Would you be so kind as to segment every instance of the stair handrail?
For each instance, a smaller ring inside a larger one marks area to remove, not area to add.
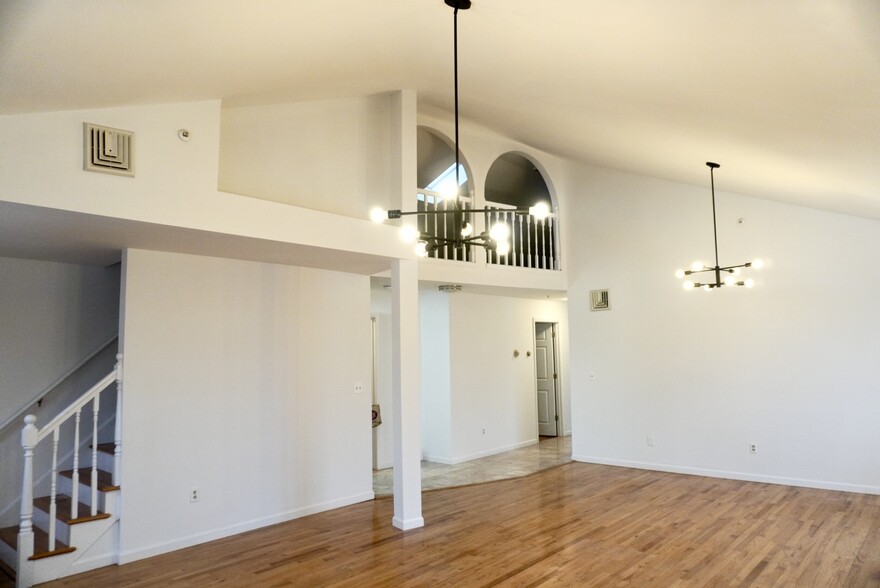
[[[0,432],[11,424],[19,420],[31,407],[78,371],[90,361],[112,344],[118,340],[118,334],[114,334],[110,339],[106,341],[82,360],[25,404],[17,411],[4,420],[0,426]]]
[[[34,449],[42,440],[51,435],[53,446],[49,522],[49,552],[56,549],[56,509],[59,432],[61,425],[74,416],[75,424],[71,501],[71,519],[78,519],[79,489],[79,472],[80,418],[82,410],[91,402],[93,412],[91,440],[92,458],[90,486],[91,494],[91,517],[97,514],[98,471],[97,466],[99,395],[115,381],[117,385],[117,391],[113,484],[118,485],[121,460],[122,359],[122,354],[116,354],[117,362],[114,369],[41,429],[36,428],[36,415],[30,414],[25,417],[21,436],[24,459],[20,524],[18,538],[18,557],[17,580],[21,579],[26,586],[32,578],[33,569],[30,557],[34,555],[33,511],[34,507],[33,461]]]
[[[77,412],[94,399],[94,397],[105,389],[116,380],[116,375],[117,371],[115,367],[113,370],[66,408],[53,419],[43,427],[39,429],[37,444],[51,434]]]

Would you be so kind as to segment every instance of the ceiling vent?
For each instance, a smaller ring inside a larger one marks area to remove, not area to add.
[[[133,156],[133,132],[107,127],[100,126],[89,123],[84,123],[84,170],[133,177],[134,173]]]
[[[591,311],[610,310],[610,303],[609,292],[606,288],[602,290],[591,290]]]

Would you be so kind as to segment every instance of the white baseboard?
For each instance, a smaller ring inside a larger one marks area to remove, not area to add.
[[[355,495],[291,510],[274,515],[240,523],[221,528],[182,537],[145,547],[124,551],[119,554],[119,563],[124,564],[218,539],[314,514],[374,499],[374,493],[371,491]]]
[[[425,454],[423,455],[423,459],[427,461],[448,465],[454,465],[477,459],[510,451],[534,445],[538,443],[538,438],[512,444],[458,457],[450,458]]]
[[[408,519],[400,519],[397,517],[392,517],[392,524],[394,527],[404,531],[422,527],[424,526],[424,518],[420,517]]]
[[[763,483],[794,486],[837,491],[880,495],[880,486],[872,486],[817,480],[793,478],[743,472],[707,469],[694,467],[631,461],[572,454],[572,460],[580,462],[665,472]]]

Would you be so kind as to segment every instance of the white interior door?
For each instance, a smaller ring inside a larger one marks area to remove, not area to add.
[[[557,402],[556,386],[557,376],[554,339],[555,333],[554,323],[535,323],[535,355],[538,427],[540,436],[558,436],[558,426],[559,420]]]

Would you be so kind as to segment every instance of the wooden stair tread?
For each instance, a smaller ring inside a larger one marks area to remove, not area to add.
[[[112,473],[102,470],[98,470],[98,490],[105,492],[115,491],[120,489],[120,487],[112,484]],[[81,468],[79,471],[79,482],[87,486],[91,486],[91,468]],[[62,476],[73,479],[73,470],[67,470],[60,472]]]
[[[56,495],[56,518],[61,521],[70,525],[82,523],[90,521],[109,518],[111,515],[98,510],[96,515],[91,515],[91,510],[89,506],[79,501],[78,512],[78,516],[75,520],[71,518],[72,510],[72,497],[62,494]],[[34,499],[34,506],[49,514],[51,505],[51,496],[45,496]]]
[[[97,447],[97,451],[113,456],[115,453],[115,442],[108,442],[106,443],[99,443]]]
[[[116,442],[111,441],[107,443],[98,443],[98,449],[101,453],[105,453],[108,455],[116,455]],[[89,445],[89,450],[95,446],[93,445]]]
[[[48,533],[34,526],[34,555],[28,558],[32,560],[40,559],[75,551],[76,547],[71,547],[56,539],[55,549],[51,551],[48,550],[49,540]],[[19,526],[13,526],[0,529],[0,538],[14,549],[17,549]]]

